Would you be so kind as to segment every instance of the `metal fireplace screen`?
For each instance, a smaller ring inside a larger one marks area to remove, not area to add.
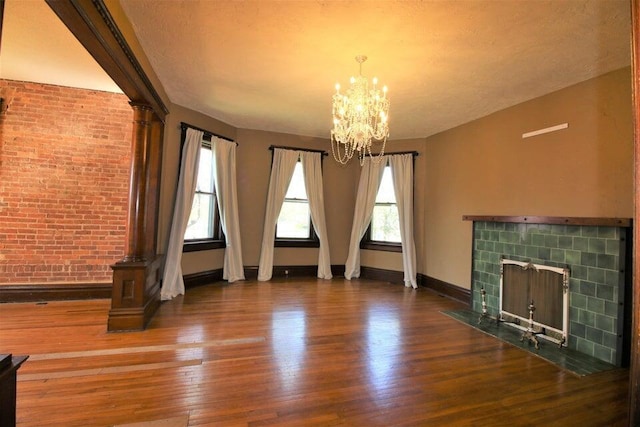
[[[505,259],[501,259],[500,299],[500,310],[499,319],[523,330],[534,330],[537,335],[563,345],[567,343],[569,319],[568,313],[569,299],[568,287],[569,279],[569,270],[565,268],[559,268]]]

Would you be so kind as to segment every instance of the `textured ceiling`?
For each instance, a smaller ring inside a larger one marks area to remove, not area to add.
[[[359,72],[354,56],[365,53],[370,59],[363,64],[363,74],[389,87],[391,140],[428,136],[499,110],[630,64],[630,6],[628,0],[399,1],[273,1],[119,0],[171,101],[241,128],[265,130],[328,138],[331,122],[331,99],[336,81],[346,88],[349,77]],[[0,76],[14,79],[22,72],[38,82],[37,71],[69,78],[56,84],[89,87],[80,83],[96,74],[87,66],[77,74],[72,51],[73,40],[67,42],[61,31],[49,31],[49,24],[30,22],[38,17],[33,1],[6,0]],[[27,44],[22,38],[46,49],[46,56],[38,56],[39,66],[25,64],[18,70],[13,64]],[[34,40],[42,35],[50,44]],[[27,14],[17,21],[13,13]],[[53,70],[63,64],[62,74]],[[51,11],[45,10],[40,14],[54,16]],[[28,30],[34,23],[40,29]]]
[[[115,92],[122,92],[89,54],[43,0],[5,0],[4,17],[2,25],[2,36],[0,48],[0,78],[23,81],[27,81]]]

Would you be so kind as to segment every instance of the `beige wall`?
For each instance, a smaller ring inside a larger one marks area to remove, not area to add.
[[[633,213],[633,191],[631,85],[630,68],[625,68],[524,103],[428,138],[426,142],[426,181],[422,189],[425,195],[425,218],[423,264],[419,271],[432,277],[466,288],[470,288],[472,222],[462,221],[462,215],[523,215],[601,217],[631,217]],[[569,123],[568,129],[522,140],[523,133],[559,124]]]

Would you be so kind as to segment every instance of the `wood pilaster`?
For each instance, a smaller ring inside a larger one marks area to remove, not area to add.
[[[159,193],[159,176],[163,135],[161,123],[154,115],[153,110],[147,105],[132,103],[134,119],[133,123],[129,196],[129,205],[126,236],[126,253],[121,261],[112,266],[114,272],[112,294],[112,305],[109,315],[108,330],[112,331],[143,330],[159,305],[160,279],[160,258],[155,255],[157,223],[157,209]]]
[[[157,235],[160,205],[159,203],[160,197],[161,171],[163,147],[164,128],[164,124],[155,113],[148,125],[148,133],[149,139],[152,143],[148,145],[147,162],[149,168],[145,177],[146,193],[146,202],[144,241],[144,255],[147,259],[151,259],[155,256],[157,248]]]
[[[633,233],[633,260],[632,315],[630,368],[629,391],[629,426],[640,426],[640,298],[640,265],[638,261],[640,238],[640,230],[638,226],[640,218],[640,38],[640,0],[631,0],[631,14],[632,32],[631,36],[632,56],[632,96],[633,104],[632,109],[634,121],[634,219],[635,226]]]
[[[132,136],[129,191],[129,203],[126,236],[126,248],[125,261],[138,262],[145,260],[145,232],[147,179],[149,167],[150,125],[152,110],[146,105],[131,103],[134,115]]]

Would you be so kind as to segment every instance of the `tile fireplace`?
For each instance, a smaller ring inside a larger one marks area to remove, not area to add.
[[[507,259],[522,265],[538,265],[568,271],[568,319],[562,320],[567,322],[568,334],[565,345],[580,352],[621,367],[628,363],[629,349],[631,267],[631,220],[614,218],[503,217],[466,216],[462,219],[473,221],[473,255],[471,298],[472,309],[478,313],[482,311],[482,293],[484,289],[487,312],[494,318],[501,314],[501,282],[502,260]],[[519,308],[518,323],[527,327],[528,308]],[[557,295],[548,297],[549,301],[561,304]],[[532,299],[529,295],[516,297],[522,299]]]

